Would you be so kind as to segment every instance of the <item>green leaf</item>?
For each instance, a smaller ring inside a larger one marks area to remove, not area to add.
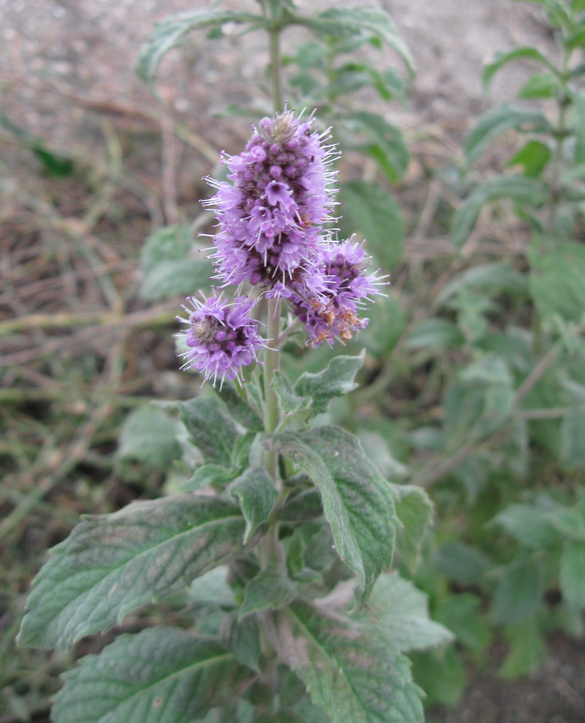
[[[174,226],[160,229],[149,237],[141,253],[141,269],[144,276],[140,291],[142,298],[152,300],[177,296],[193,295],[197,290],[210,288],[214,270],[210,260],[192,258],[194,248],[190,227]]]
[[[491,433],[500,427],[512,413],[514,397],[514,381],[510,370],[502,359],[489,354],[463,368],[459,373],[454,383],[450,385],[444,398],[445,420],[445,430],[449,436],[450,446],[459,445],[463,439],[479,438]]]
[[[376,357],[382,357],[392,351],[404,331],[406,320],[400,301],[395,297],[391,295],[387,297],[379,297],[369,312],[370,319],[367,328],[361,333],[359,341],[363,344],[368,353]]]
[[[559,81],[557,77],[549,73],[545,73],[533,74],[517,93],[519,99],[530,99],[553,98],[559,89]]]
[[[286,434],[276,435],[269,441],[270,447],[280,453],[301,469],[308,473],[321,491],[325,515],[331,527],[338,554],[358,575],[362,592],[360,601],[365,602],[380,572],[391,563],[396,531],[400,524],[396,517],[393,496],[390,486],[365,455],[356,437],[338,428],[332,427],[321,427],[304,434]]]
[[[53,555],[34,580],[19,638],[20,644],[38,647],[67,647],[85,635],[106,630],[121,621],[126,613],[138,607],[183,590],[195,577],[244,553],[245,548],[242,542],[245,524],[237,506],[210,497],[199,497],[188,493],[158,500],[134,503],[112,515],[90,516],[75,528],[68,539],[53,548]]]
[[[235,612],[225,617],[220,630],[221,641],[225,646],[240,662],[259,673],[261,672],[260,665],[261,648],[259,624],[256,618],[250,617],[245,620],[240,620]]]
[[[515,504],[508,507],[496,516],[494,521],[501,525],[511,535],[517,539],[520,544],[534,551],[558,549],[561,543],[559,536],[549,518],[552,513],[546,507],[524,504]]]
[[[195,491],[207,486],[223,485],[230,482],[240,475],[240,471],[234,467],[228,468],[214,464],[205,464],[195,469],[191,478],[181,486],[182,490],[187,491]]]
[[[174,460],[181,458],[181,449],[177,441],[178,425],[176,420],[154,405],[146,404],[131,412],[125,421],[120,435],[117,458],[121,460],[133,460],[141,462],[160,470],[166,471]]]
[[[464,202],[454,214],[451,225],[451,233],[453,242],[457,248],[461,248],[467,240],[475,225],[481,209],[487,204],[501,198],[509,198],[518,204],[535,207],[545,203],[548,197],[547,187],[538,180],[519,175],[497,177],[478,187]]]
[[[452,642],[453,634],[442,625],[429,619],[427,596],[408,581],[395,574],[384,574],[379,577],[374,587],[368,606],[375,616],[375,628],[388,634],[402,652],[427,649]]]
[[[466,585],[473,585],[482,586],[487,572],[490,568],[489,560],[481,553],[475,549],[459,542],[452,542],[443,544],[436,555],[435,564],[438,570],[456,582]]]
[[[142,298],[150,301],[177,296],[192,296],[197,290],[211,288],[212,278],[214,271],[210,261],[187,259],[182,262],[168,261],[162,262],[145,277],[141,285],[140,292]]]
[[[152,628],[135,635],[124,635],[105,648],[99,656],[87,655],[78,667],[64,674],[65,685],[55,697],[52,718],[56,723],[178,723],[188,723],[205,715],[210,709],[226,703],[249,684],[254,675],[253,671],[239,664],[231,653],[215,638],[192,635],[182,630],[169,628]]]
[[[301,523],[313,520],[321,516],[323,512],[321,501],[321,496],[318,490],[313,487],[302,491],[295,494],[293,493],[288,496],[284,508],[279,512],[279,521],[294,523]]]
[[[371,65],[367,63],[348,62],[341,66],[334,69],[334,76],[333,83],[328,86],[328,91],[336,96],[345,95],[359,90],[364,87],[373,87],[381,98],[386,101],[404,96],[404,80],[392,69],[387,69],[381,72]]]
[[[465,339],[462,333],[454,323],[446,319],[438,318],[424,320],[408,333],[405,343],[405,348],[413,350],[426,349],[445,349],[464,345]]]
[[[548,656],[546,646],[537,619],[534,617],[506,631],[506,636],[510,645],[510,651],[500,671],[501,677],[509,679],[532,672],[545,662]]]
[[[514,561],[508,565],[498,579],[494,593],[491,613],[494,623],[506,625],[515,625],[524,621],[534,615],[541,601],[541,575],[539,567],[529,558],[522,558]]]
[[[197,398],[184,402],[177,403],[181,419],[193,443],[201,452],[205,462],[225,466],[226,462],[232,462],[236,440],[239,436],[233,421],[221,411],[217,398]]]
[[[230,485],[229,492],[233,498],[237,498],[246,521],[246,529],[244,535],[244,544],[247,544],[259,526],[268,521],[272,509],[277,496],[277,491],[271,478],[263,467],[252,467]]]
[[[561,461],[566,468],[572,470],[581,468],[585,463],[585,411],[583,406],[572,405],[567,413],[563,418],[561,429]]]
[[[500,134],[512,128],[523,132],[552,134],[554,130],[550,123],[542,113],[513,106],[505,103],[480,117],[477,123],[472,130],[465,141],[464,150],[468,165],[470,165],[480,156],[488,145]]]
[[[257,410],[252,407],[245,397],[245,392],[234,383],[226,379],[223,383],[221,391],[217,393],[222,401],[223,401],[231,415],[235,420],[245,428],[254,432],[261,432],[264,428],[263,420]]]
[[[148,42],[141,47],[136,67],[136,73],[152,87],[158,68],[164,56],[168,51],[182,43],[187,35],[196,29],[205,28],[221,28],[225,23],[250,24],[252,29],[262,27],[265,23],[261,17],[253,14],[214,10],[200,9],[194,11],[177,13],[169,16],[161,22],[156,24],[149,38]]]
[[[557,72],[555,68],[543,54],[535,48],[528,46],[520,47],[508,52],[501,52],[496,55],[495,60],[484,68],[483,75],[483,80],[484,90],[487,91],[494,76],[500,69],[510,62],[519,59],[528,59],[533,60],[545,66],[551,70]]]
[[[314,703],[330,715],[333,723],[423,723],[423,713],[420,698],[422,692],[412,681],[408,661],[384,632],[368,626],[352,623],[340,614],[330,615],[326,610],[306,603],[296,602],[287,608],[265,616],[267,634],[280,659],[293,669],[306,685]]]
[[[567,541],[564,546],[561,558],[559,580],[562,593],[566,603],[571,608],[578,610],[585,608],[585,543],[578,541]]]
[[[582,22],[581,24],[577,26],[573,32],[564,40],[564,44],[567,49],[573,50],[579,47],[585,47],[585,27]]]
[[[528,254],[531,266],[530,283],[530,291],[537,308],[541,315],[558,314],[568,321],[580,322],[585,309],[585,246],[577,242],[533,235]]]
[[[258,573],[246,586],[244,600],[238,614],[239,620],[253,612],[269,609],[278,610],[292,602],[296,596],[296,591],[293,584],[288,578],[284,569],[279,563],[274,563]]]
[[[449,647],[445,650],[435,651],[415,652],[409,655],[413,663],[413,674],[415,679],[424,689],[428,697],[426,701],[430,704],[437,702],[453,707],[461,697],[466,686],[467,678],[465,666],[462,664],[461,657],[454,647]]]
[[[516,153],[510,159],[505,166],[510,167],[521,165],[523,174],[531,178],[538,178],[552,157],[551,149],[545,144],[539,141],[534,140],[530,140]]]
[[[404,176],[409,162],[409,153],[399,129],[380,115],[365,111],[356,111],[345,117],[344,122],[350,132],[352,139],[351,145],[368,153],[380,166],[391,182],[395,182]],[[355,134],[364,133],[370,141],[364,145],[355,140]]]
[[[353,181],[341,184],[340,191],[340,198],[343,205],[343,218],[341,222],[344,234],[348,236],[357,229],[366,240],[367,247],[375,258],[376,262],[386,269],[392,269],[402,258],[402,243],[404,228],[402,213],[396,200],[381,185],[359,181]]]
[[[397,53],[405,63],[410,71],[414,73],[414,63],[408,47],[400,37],[392,20],[388,14],[375,7],[367,6],[349,8],[335,7],[310,17],[296,16],[295,22],[306,26],[320,38],[324,35],[336,37],[345,37],[355,35],[364,35],[377,38]]]
[[[294,386],[294,393],[300,397],[312,398],[312,408],[315,414],[326,412],[330,400],[344,395],[356,389],[355,376],[362,366],[365,358],[365,352],[363,351],[357,356],[337,356],[331,360],[325,370],[315,374],[306,372],[301,375]]]
[[[490,640],[490,633],[486,624],[480,615],[480,609],[482,601],[479,596],[468,593],[459,593],[439,603],[434,612],[434,617],[454,634],[459,642],[474,652],[479,653],[484,651]]]
[[[233,589],[228,585],[227,580],[228,570],[227,566],[220,566],[210,570],[197,578],[191,583],[189,594],[195,605],[203,607],[219,607],[229,609],[235,607],[235,601]]]
[[[74,170],[74,163],[72,159],[57,153],[48,148],[43,140],[29,133],[26,129],[10,120],[6,115],[0,113],[0,124],[14,135],[18,140],[22,146],[31,150],[43,165],[48,174],[57,177],[65,178],[71,176]]]
[[[422,488],[406,485],[392,485],[393,490],[397,496],[396,509],[397,516],[404,527],[398,531],[396,543],[402,559],[410,572],[414,574],[419,564],[422,545],[433,521],[433,505],[428,495]]]
[[[272,383],[272,387],[278,398],[280,408],[284,415],[293,415],[303,410],[307,410],[311,406],[312,400],[310,397],[297,394],[285,373],[277,370]]]
[[[323,572],[328,570],[339,560],[334,542],[332,530],[328,524],[319,521],[307,526],[302,531],[304,540],[306,544],[303,550],[303,558],[304,566],[313,571]]]
[[[573,106],[576,116],[574,160],[575,165],[577,166],[585,162],[585,102],[581,93],[574,91],[568,91],[573,102]]]
[[[560,506],[549,513],[548,518],[549,522],[564,540],[581,542],[585,543],[585,516],[578,507],[571,508]]]
[[[46,147],[43,142],[39,140],[35,140],[31,146],[31,149],[35,155],[41,162],[49,175],[60,178],[65,178],[71,176],[74,171],[74,164],[73,160],[48,149]]]
[[[466,290],[479,290],[483,292],[519,294],[525,293],[527,286],[525,277],[506,263],[490,263],[471,267],[454,276],[443,288],[436,298],[435,305],[439,309],[455,296]]]

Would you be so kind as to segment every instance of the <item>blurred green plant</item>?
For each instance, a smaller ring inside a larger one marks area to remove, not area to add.
[[[487,263],[476,263],[456,273],[450,273],[433,300],[434,315],[409,330],[404,346],[418,355],[414,363],[445,365],[441,423],[417,429],[409,435],[413,451],[427,459],[407,481],[433,490],[438,507],[437,537],[416,582],[431,594],[433,615],[452,628],[463,652],[481,664],[481,654],[496,631],[503,631],[510,648],[500,672],[505,678],[525,674],[541,664],[547,656],[543,634],[554,628],[580,635],[585,598],[583,586],[583,470],[585,462],[585,333],[584,161],[585,98],[579,86],[585,67],[577,61],[585,42],[585,3],[572,1],[534,0],[540,4],[561,58],[550,57],[534,47],[521,47],[499,55],[483,72],[486,91],[495,75],[510,63],[523,59],[541,66],[522,86],[517,97],[530,105],[500,105],[481,117],[466,139],[463,176],[473,189],[451,217],[452,242],[469,259],[482,258],[482,246],[473,232],[484,206],[499,203],[498,212],[511,208],[517,234],[528,235],[527,264],[508,259]],[[464,688],[465,674],[460,654],[452,649],[441,662],[435,654],[415,658],[415,670],[432,699],[452,704]],[[518,142],[500,175],[488,178],[473,169],[479,158],[513,131]],[[446,365],[447,354],[458,361]]]

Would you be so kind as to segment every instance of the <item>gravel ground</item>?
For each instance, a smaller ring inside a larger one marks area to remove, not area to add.
[[[2,80],[0,102],[11,119],[63,149],[84,141],[85,128],[80,111],[80,100],[122,105],[139,113],[155,110],[155,104],[143,82],[132,72],[139,46],[145,41],[154,23],[171,13],[209,4],[181,0],[0,0],[0,64]],[[548,42],[540,22],[540,9],[534,5],[501,0],[385,0],[380,3],[391,14],[411,49],[418,69],[407,114],[413,122],[440,124],[455,121],[466,122],[487,107],[480,83],[481,66],[497,52],[521,44],[534,43],[545,48]],[[256,94],[267,58],[266,39],[256,34],[239,37],[229,37],[218,43],[206,42],[198,35],[180,51],[173,51],[164,62],[159,83],[160,93],[178,115],[197,131],[205,133],[209,122],[207,113]],[[517,66],[501,74],[494,84],[492,100],[510,99],[526,73]],[[239,10],[254,10],[254,0],[224,0],[221,6]],[[299,4],[306,12],[331,6],[330,0],[301,0]],[[284,50],[291,50],[302,34],[290,30],[284,41]],[[389,50],[385,60],[396,63]]]

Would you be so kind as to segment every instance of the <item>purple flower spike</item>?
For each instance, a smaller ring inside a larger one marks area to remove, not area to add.
[[[306,326],[309,336],[311,346],[315,347],[326,341],[332,346],[336,337],[344,343],[367,326],[369,320],[359,315],[366,302],[371,301],[371,297],[380,293],[378,286],[384,283],[383,278],[378,277],[377,273],[367,273],[370,260],[360,245],[349,241],[336,245],[331,244],[322,249],[322,259],[324,279],[323,288],[315,293],[307,289],[308,293],[304,294],[297,288],[298,295],[293,300],[293,311]]]
[[[268,290],[290,283],[295,272],[301,268],[311,270],[320,257],[320,247],[328,240],[322,238],[325,224],[332,220],[330,212],[334,204],[329,187],[335,175],[326,168],[336,154],[334,147],[322,145],[328,132],[320,135],[312,130],[311,122],[302,123],[290,110],[270,118],[263,118],[243,153],[237,156],[222,155],[229,168],[229,179],[234,183],[208,181],[217,188],[217,194],[204,204],[218,207],[219,230],[214,239],[216,250],[214,257],[219,277],[224,283],[237,285],[247,281],[253,285],[261,284]]]
[[[182,368],[190,368],[194,367],[204,374],[204,381],[212,378],[214,387],[219,376],[221,380],[220,387],[225,378],[242,382],[241,368],[257,360],[256,352],[265,345],[257,331],[258,325],[249,315],[254,302],[246,296],[239,296],[230,306],[221,295],[200,301],[192,296],[188,299],[193,309],[183,306],[188,315],[188,319],[176,318],[189,326],[184,332],[189,349],[180,355],[186,360]]]

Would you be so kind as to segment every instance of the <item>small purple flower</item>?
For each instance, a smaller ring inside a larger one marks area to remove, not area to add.
[[[212,377],[214,387],[219,376],[222,384],[225,377],[232,380],[236,379],[241,383],[241,368],[257,360],[256,352],[265,345],[257,330],[257,322],[250,317],[249,313],[253,305],[253,300],[245,296],[235,298],[232,305],[228,305],[221,294],[201,301],[193,297],[187,299],[193,308],[183,307],[188,314],[188,318],[176,317],[180,321],[188,325],[187,329],[183,331],[189,349],[180,355],[186,360],[181,368],[195,368],[204,374],[204,382]]]

